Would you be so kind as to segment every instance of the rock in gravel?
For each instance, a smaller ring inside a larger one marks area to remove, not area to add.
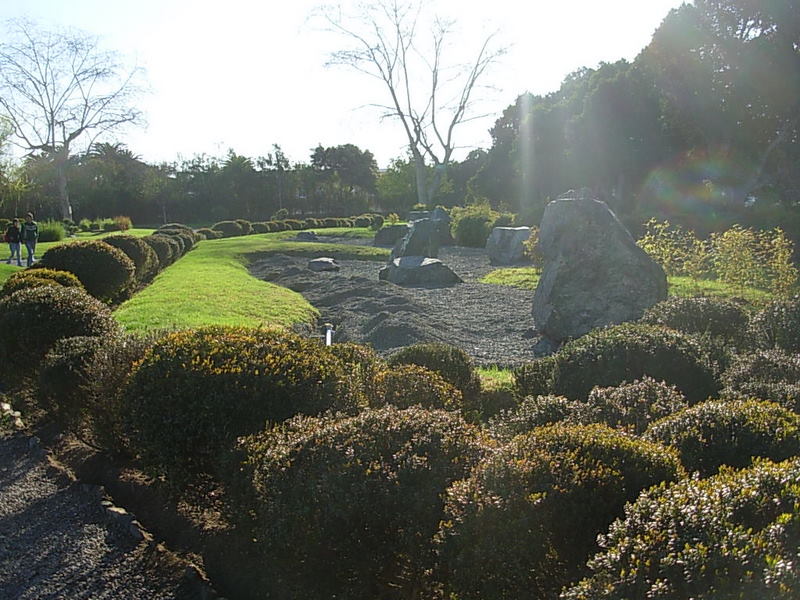
[[[295,236],[296,241],[307,242],[318,242],[319,238],[314,231],[301,231]]]
[[[533,316],[537,330],[556,343],[583,335],[596,328],[638,319],[647,308],[667,297],[667,280],[663,269],[637,246],[632,236],[604,202],[578,193],[551,202],[546,206],[539,233],[539,242],[544,261],[542,274],[533,298]]]
[[[409,229],[408,225],[404,224],[392,225],[384,226],[376,232],[373,242],[373,246],[394,246],[397,242],[405,237]]]
[[[420,256],[424,257],[437,258],[440,245],[439,223],[430,219],[421,219],[412,223],[406,236],[396,244],[392,250],[390,261],[400,257],[416,257]]]
[[[332,257],[319,257],[308,261],[308,268],[312,271],[316,272],[329,271],[338,271],[340,267]]]
[[[524,247],[523,243],[530,237],[530,227],[494,227],[489,237],[485,247],[492,265],[509,265],[521,262],[524,258]]]
[[[419,256],[405,256],[400,258],[396,258],[379,271],[379,279],[400,285],[449,285],[462,282],[461,278],[442,262],[438,259]]]

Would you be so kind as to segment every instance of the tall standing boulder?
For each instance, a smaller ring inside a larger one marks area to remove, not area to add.
[[[604,202],[575,194],[550,202],[545,209],[539,233],[539,246],[544,262],[542,274],[533,298],[533,316],[537,330],[551,342],[557,343],[583,335],[596,328],[638,319],[647,308],[667,297],[667,280],[663,269],[638,247],[630,234]]]
[[[410,226],[408,232],[405,237],[398,242],[392,250],[391,255],[390,262],[396,258],[410,256],[437,258],[440,245],[440,238],[438,230],[438,223],[428,218],[413,221]]]

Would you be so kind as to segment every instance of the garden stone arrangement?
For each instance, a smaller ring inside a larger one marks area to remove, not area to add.
[[[537,330],[551,342],[557,344],[567,339],[577,338],[596,328],[638,319],[646,309],[667,298],[667,280],[663,269],[635,244],[634,239],[604,202],[576,192],[571,192],[546,206],[539,233],[539,247],[544,259],[543,271],[533,299],[533,315]]]
[[[423,218],[413,222],[404,238],[397,242],[391,253],[389,264],[380,270],[378,279],[401,285],[448,285],[462,282],[461,278],[437,258],[443,239],[442,229],[449,227],[449,221],[441,218]]]

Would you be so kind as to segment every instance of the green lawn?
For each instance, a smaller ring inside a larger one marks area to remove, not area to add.
[[[331,244],[294,242],[285,239],[294,236],[297,232],[283,232],[274,234],[260,234],[241,237],[202,241],[190,252],[159,275],[153,283],[117,309],[115,315],[125,328],[132,331],[168,328],[189,328],[210,325],[233,325],[252,326],[273,325],[288,326],[301,322],[313,322],[319,313],[300,294],[273,284],[256,279],[248,273],[247,264],[261,255],[278,253],[299,256],[330,256],[341,259],[386,260],[389,250],[364,246],[347,246]],[[349,230],[329,229],[324,234],[336,235]]]

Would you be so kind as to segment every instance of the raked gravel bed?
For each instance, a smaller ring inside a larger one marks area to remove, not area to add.
[[[378,273],[383,263],[373,261],[339,260],[339,272],[314,273],[307,268],[308,258],[277,255],[259,258],[250,265],[251,273],[257,277],[299,292],[321,312],[320,327],[327,321],[335,326],[335,341],[350,341],[369,344],[381,353],[388,354],[397,349],[417,342],[444,342],[463,349],[480,365],[514,366],[534,359],[533,348],[538,340],[531,313],[533,292],[510,287],[479,283],[478,279],[496,268],[491,265],[484,250],[459,247],[441,248],[439,258],[463,279],[464,283],[443,287],[400,286],[378,280]]]

